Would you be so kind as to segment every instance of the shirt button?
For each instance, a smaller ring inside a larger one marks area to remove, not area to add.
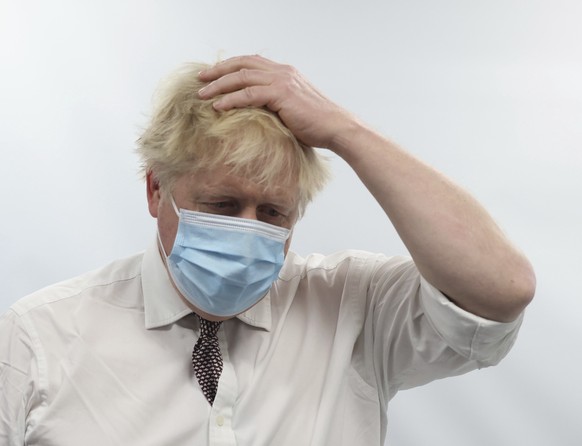
[[[216,424],[221,427],[222,426],[224,425],[224,421],[225,421],[224,417],[221,415],[220,415],[216,417]]]

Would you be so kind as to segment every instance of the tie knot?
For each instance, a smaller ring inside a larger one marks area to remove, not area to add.
[[[223,321],[210,321],[199,316],[198,316],[200,323],[200,337],[215,337]]]

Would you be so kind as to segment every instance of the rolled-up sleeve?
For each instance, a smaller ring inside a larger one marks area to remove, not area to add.
[[[398,390],[419,386],[440,378],[458,375],[480,368],[495,365],[508,353],[515,341],[523,316],[510,323],[504,323],[488,320],[468,312],[457,306],[421,276],[411,259],[403,258],[380,258],[376,260],[376,265],[368,290],[368,320],[374,323],[366,329],[368,343],[372,344],[375,378],[384,401],[390,400]]]
[[[448,345],[459,354],[468,359],[477,361],[480,367],[497,365],[509,351],[514,343],[523,318],[523,313],[514,321],[505,323],[488,320],[468,312],[457,306],[421,276],[421,286],[420,290],[421,302],[427,318],[433,328]]]

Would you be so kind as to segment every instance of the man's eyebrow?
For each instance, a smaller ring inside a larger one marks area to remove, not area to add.
[[[226,200],[245,200],[247,196],[241,196],[240,190],[236,188],[231,188],[233,189],[211,190],[200,191],[192,194],[192,198],[196,201],[203,200],[211,200],[215,199]],[[260,205],[267,205],[282,208],[288,208],[290,209],[295,207],[297,200],[291,197],[282,197],[277,195],[265,194],[259,202]]]
[[[219,186],[206,186],[194,194],[197,196],[204,196],[202,195],[221,197],[240,198],[241,195],[245,195],[241,191],[240,187],[228,185],[221,185]],[[261,201],[276,203],[293,203],[297,200],[292,195],[287,193],[279,194],[275,192],[265,191],[260,194],[265,198]]]

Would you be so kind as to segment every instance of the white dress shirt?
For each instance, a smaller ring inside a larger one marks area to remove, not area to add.
[[[388,403],[398,390],[496,363],[507,353],[515,339],[521,320],[505,324],[486,320],[459,309],[422,278],[410,260],[354,251],[327,256],[314,255],[304,259],[290,252],[280,275],[267,296],[252,309],[222,324],[218,334],[224,365],[214,405],[210,406],[201,391],[192,369],[191,354],[199,333],[198,321],[172,286],[155,244],[144,253],[113,263],[97,271],[45,288],[15,303],[0,320],[0,444],[4,446],[103,446],[107,445],[142,446],[222,445],[267,446],[382,445],[386,436]]]

